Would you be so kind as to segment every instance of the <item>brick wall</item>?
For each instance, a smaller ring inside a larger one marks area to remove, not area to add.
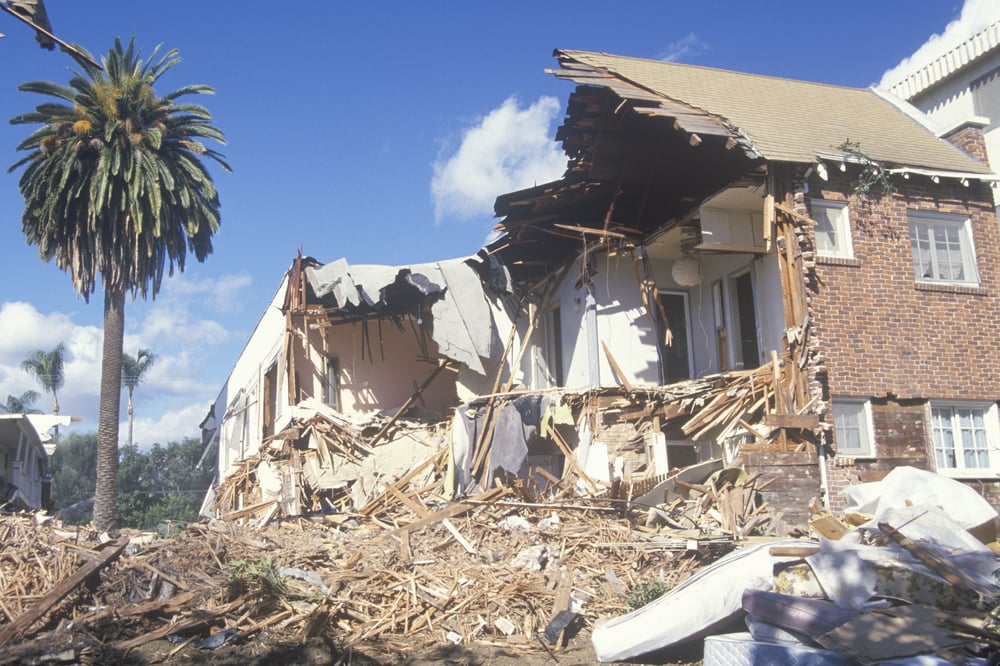
[[[810,180],[807,197],[849,202],[854,260],[817,258],[813,276],[809,276],[810,306],[823,359],[822,374],[825,395],[871,397],[876,454],[874,459],[831,458],[828,468],[831,508],[844,508],[842,489],[851,484],[878,480],[899,464],[933,470],[924,408],[928,399],[1000,400],[1000,232],[989,186],[971,180],[967,188],[955,179],[943,179],[938,183],[914,174],[909,180],[893,179],[900,191],[887,197],[862,200],[851,194],[850,171],[845,175],[831,169],[829,182]],[[972,288],[917,285],[914,280],[907,214],[908,210],[937,211],[965,216],[971,220],[981,286]],[[991,481],[968,482],[996,506],[1000,507],[1000,483]],[[981,131],[967,132],[965,149],[975,156],[976,145],[982,146]]]
[[[955,399],[999,399],[1000,394],[1000,276],[1000,234],[989,187],[976,181],[964,187],[956,181],[933,184],[929,178],[913,175],[909,180],[897,179],[900,191],[892,196],[871,201],[849,196],[851,182],[832,169],[830,182],[812,180],[808,197],[849,201],[855,261],[817,259],[815,282],[811,295],[811,309],[826,362],[829,391],[834,395]],[[907,210],[937,211],[962,215],[971,219],[981,287],[977,288],[925,287],[914,280]]]
[[[943,138],[962,150],[974,158],[985,164],[989,164],[987,154],[985,141],[982,127],[977,124],[966,124],[955,129]]]
[[[835,511],[842,510],[846,503],[842,491],[849,485],[881,480],[889,471],[898,466],[911,466],[923,469],[932,469],[925,420],[925,407],[923,401],[898,402],[884,399],[872,400],[872,417],[875,441],[877,446],[877,458],[859,459],[834,456],[828,466],[828,476],[830,488],[830,506]]]

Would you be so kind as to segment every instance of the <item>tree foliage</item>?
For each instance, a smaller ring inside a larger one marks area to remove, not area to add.
[[[127,446],[122,447],[118,476],[118,513],[121,526],[153,531],[167,521],[193,522],[199,519],[198,511],[213,477],[210,471],[195,469],[203,450],[198,438],[187,438],[180,442],[172,442],[164,446],[157,444],[147,451]],[[52,487],[54,508],[58,510],[94,497],[97,448],[97,436],[94,432],[80,435],[73,433],[59,441],[52,459]],[[71,521],[84,523],[90,520],[90,513],[84,512]]]
[[[5,412],[11,414],[34,414],[41,413],[40,410],[34,408],[34,404],[40,397],[39,393],[33,390],[29,390],[24,392],[19,396],[8,394],[5,404],[0,409]]]
[[[82,434],[72,432],[60,438],[50,461],[50,468],[52,475],[52,501],[55,509],[61,509],[94,496],[96,473],[97,433],[93,432]]]
[[[128,435],[127,444],[130,448],[133,444],[133,433],[134,413],[133,398],[135,388],[141,384],[147,371],[157,358],[155,354],[148,349],[142,347],[134,357],[126,353],[122,353],[122,384],[126,387],[127,395]]]
[[[187,438],[181,442],[172,442],[165,447],[155,443],[149,451],[141,451],[136,447],[123,447],[119,470],[119,518],[122,525],[147,530],[155,529],[165,521],[193,522],[199,519],[198,511],[213,477],[213,473],[195,468],[203,452],[201,441],[196,438]]]
[[[47,393],[51,393],[53,397],[53,414],[59,415],[58,391],[63,387],[65,379],[64,368],[65,345],[61,343],[48,352],[38,349],[22,362],[21,366],[23,370],[33,376]]]

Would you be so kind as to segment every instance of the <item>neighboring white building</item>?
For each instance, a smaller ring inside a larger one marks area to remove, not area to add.
[[[896,82],[885,86],[889,92],[907,101],[926,114],[937,125],[940,135],[945,135],[968,124],[977,124],[983,127],[989,161],[995,171],[1000,163],[1000,22],[996,22],[979,32],[969,37],[927,64],[919,65]]]
[[[0,414],[0,504],[10,504],[31,509],[41,508],[49,502],[51,486],[49,457],[54,449],[48,432],[51,427],[70,424],[70,417],[55,417],[47,415]]]

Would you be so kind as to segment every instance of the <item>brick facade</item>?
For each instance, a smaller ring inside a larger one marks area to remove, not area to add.
[[[817,258],[814,275],[809,276],[810,308],[823,357],[821,376],[828,396],[871,397],[876,457],[869,459],[832,458],[828,467],[831,507],[843,508],[842,489],[848,484],[878,480],[899,464],[933,470],[925,412],[928,399],[1000,401],[1000,232],[989,186],[975,180],[964,186],[956,179],[942,178],[939,184],[924,175],[893,179],[898,191],[892,195],[860,199],[852,193],[849,170],[845,175],[831,170],[829,181],[810,180],[806,197],[845,201],[849,204],[854,259]],[[942,212],[970,219],[980,281],[978,288],[918,284],[914,277],[907,211]],[[1000,482],[975,480],[972,484],[996,506],[1000,506]],[[971,132],[970,147],[982,146],[981,133]]]
[[[831,176],[831,182],[811,182],[808,197],[849,201],[854,261],[816,259],[816,287],[811,296],[811,308],[826,360],[831,395],[877,397],[997,400],[1000,396],[1000,254],[1000,232],[988,185],[972,181],[967,188],[957,182],[935,184],[925,177],[900,180],[899,193],[869,202],[850,195],[849,180]],[[956,287],[919,284],[914,278],[907,211],[945,212],[970,218],[980,279],[980,287]]]

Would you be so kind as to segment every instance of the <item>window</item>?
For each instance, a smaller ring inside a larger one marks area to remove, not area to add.
[[[846,203],[821,200],[811,200],[812,217],[817,223],[815,230],[817,253],[822,256],[830,256],[848,258],[853,258],[853,250],[851,240],[848,208]]]
[[[339,392],[340,388],[339,383],[339,359],[332,357],[327,359],[325,371],[324,384],[324,402],[339,411],[340,409]]]
[[[970,222],[967,218],[911,212],[909,216],[910,236],[915,276],[918,281],[972,285],[978,286],[979,280],[975,259]]]
[[[950,403],[932,402],[930,406],[931,426],[935,464],[939,473],[961,476],[978,476],[1000,466],[994,462],[995,450],[1000,444],[996,403]]]
[[[835,428],[835,441],[837,454],[842,456],[859,457],[874,457],[874,440],[870,401],[864,399],[838,398],[834,397],[832,402]]]

